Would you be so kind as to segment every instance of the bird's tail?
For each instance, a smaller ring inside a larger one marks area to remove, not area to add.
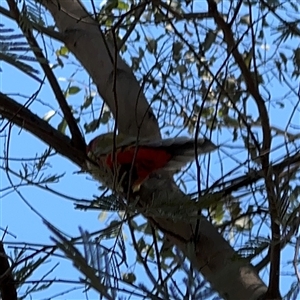
[[[195,147],[195,141],[196,140],[184,137],[178,137],[180,138],[162,140],[160,144],[155,145],[153,144],[150,146],[165,148],[166,151],[172,155],[172,158],[164,168],[164,170],[173,172],[177,172],[188,163],[193,161],[196,156],[196,152],[198,156],[199,155],[211,152],[217,149],[219,147],[207,139],[201,139],[197,140],[197,153]]]
[[[176,142],[176,144],[169,146],[172,154],[172,158],[164,169],[173,172],[177,172],[188,163],[192,162],[199,155],[211,152],[217,149],[217,146],[207,139],[199,139],[197,142],[197,150],[195,144],[195,140],[190,139],[185,141],[184,140]]]

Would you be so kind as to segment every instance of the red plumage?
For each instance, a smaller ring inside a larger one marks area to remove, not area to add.
[[[122,136],[118,136],[114,137],[112,132],[97,137],[90,142],[87,149],[87,153],[89,157],[98,163],[99,169],[96,175],[94,167],[92,172],[97,179],[99,179],[109,185],[108,179],[103,177],[112,174],[116,177],[118,182],[122,181],[121,185],[127,189],[130,181],[131,190],[135,191],[138,190],[141,184],[148,178],[151,173],[161,170],[165,170],[175,173],[188,163],[194,160],[196,152],[199,154],[210,152],[217,148],[212,142],[206,139],[198,140],[195,145],[195,140],[183,137],[171,139],[159,140],[141,140],[137,142],[134,138],[130,138]],[[113,148],[116,153],[112,153]]]

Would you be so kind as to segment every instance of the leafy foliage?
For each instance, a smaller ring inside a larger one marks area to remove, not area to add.
[[[274,263],[268,252],[274,244],[280,245],[281,254],[288,249],[296,256],[293,262],[282,254],[279,265],[297,269],[299,245],[298,231],[299,223],[299,115],[299,85],[300,65],[298,5],[292,1],[235,1],[218,3],[218,14],[213,11],[211,2],[183,1],[153,1],[109,0],[101,7],[93,6],[89,8],[103,30],[107,43],[114,43],[136,76],[157,118],[164,136],[187,135],[204,135],[221,144],[219,153],[210,159],[203,159],[177,176],[176,181],[185,192],[190,194],[192,201],[187,207],[161,201],[161,207],[155,209],[157,215],[176,220],[190,219],[193,211],[200,210],[237,251],[240,259],[251,260],[258,271],[267,269],[267,265]],[[121,295],[132,295],[138,298],[154,296],[166,299],[204,299],[214,296],[214,290],[186,261],[182,253],[147,222],[136,214],[135,205],[128,205],[116,195],[102,189],[88,199],[80,199],[57,191],[53,185],[62,181],[64,174],[50,172],[49,159],[56,153],[50,148],[30,161],[25,159],[16,167],[7,147],[3,159],[2,172],[15,176],[20,182],[7,188],[9,192],[27,185],[32,185],[73,201],[77,209],[102,211],[99,216],[100,222],[108,221],[100,231],[91,233],[82,228],[78,237],[70,238],[52,225],[45,222],[52,233],[52,249],[59,250],[73,263],[81,275],[78,285],[96,289],[99,294],[115,299]],[[94,85],[89,81],[83,83],[78,74],[80,69],[65,45],[54,45],[55,66],[67,70],[70,78],[62,89],[76,121],[86,135],[99,130],[115,128],[111,110],[98,98]],[[18,42],[25,37],[1,25],[0,30],[0,58],[38,81],[37,71],[26,62],[37,62],[29,56],[18,53],[32,51],[27,42]],[[43,118],[65,135],[69,135],[66,116],[47,99],[47,112]],[[21,285],[25,283],[48,256],[32,258],[22,268],[13,270]],[[31,2],[24,12],[29,20],[41,24],[45,22],[36,2]],[[294,279],[286,298],[295,299],[299,296],[299,284]],[[29,292],[38,291],[51,285],[47,283],[35,285]],[[29,250],[25,248],[12,259],[17,262]],[[268,138],[272,141],[270,148],[263,148]],[[261,104],[266,108],[267,116],[262,113]],[[136,275],[145,274],[145,281]],[[39,253],[47,253],[40,246]],[[269,155],[268,165],[263,161]],[[276,238],[275,226],[280,236]],[[70,64],[73,68],[70,72],[67,68]]]
[[[13,29],[8,28],[4,28],[4,24],[0,24],[0,60],[1,60],[17,68],[24,73],[29,76],[40,82],[43,82],[36,76],[39,74],[38,70],[33,67],[27,63],[22,61],[31,62],[35,62],[36,60],[34,57],[19,53],[31,52],[31,49],[26,41],[18,41],[25,38],[22,34],[13,34]]]

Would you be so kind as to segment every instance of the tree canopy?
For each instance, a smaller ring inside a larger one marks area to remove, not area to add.
[[[76,0],[6,0],[0,7],[0,54],[3,82],[0,93],[2,204],[12,208],[2,224],[3,238],[0,244],[0,292],[3,300],[42,295],[49,299],[79,290],[91,298],[101,295],[105,299],[210,299],[218,297],[228,299],[297,299],[299,292],[298,254],[299,248],[299,175],[300,147],[299,96],[300,52],[299,1],[259,0],[215,1],[107,0],[101,3],[94,1],[87,3]],[[169,173],[159,173],[147,180],[136,195],[125,195],[109,189],[92,179],[87,168],[86,144],[95,136],[109,131],[135,138],[159,139],[186,135],[195,139],[206,137],[219,147],[214,153],[199,156],[195,161],[172,179]],[[39,218],[39,224],[25,217],[29,232],[30,242],[11,230],[18,221],[13,214],[18,205],[28,208]],[[55,271],[55,266],[67,262],[72,265],[76,279],[67,280],[61,271]],[[45,228],[50,240],[34,241],[35,223]],[[96,229],[83,226],[83,217],[96,219]],[[56,213],[48,213],[42,206],[52,202]],[[69,226],[63,224],[70,219],[77,225],[68,232]],[[49,258],[54,265],[46,269]],[[65,287],[56,295],[58,285]],[[19,199],[10,205],[11,197]]]

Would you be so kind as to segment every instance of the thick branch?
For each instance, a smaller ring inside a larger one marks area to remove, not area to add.
[[[207,189],[202,191],[203,194],[210,193],[214,191],[222,191],[223,196],[226,196],[242,188],[253,184],[264,178],[265,174],[264,175],[264,170],[260,169],[261,170],[250,170],[247,174],[222,182],[227,176],[225,175],[222,179],[215,183]],[[289,170],[290,167],[295,167],[299,168],[300,164],[300,153],[298,152],[293,155],[289,156],[285,158],[280,162],[271,166],[273,173],[280,178],[284,177]]]
[[[269,287],[267,297],[272,298],[280,298],[279,285],[280,256],[281,252],[280,245],[280,227],[277,222],[278,214],[277,204],[278,200],[274,190],[274,184],[270,176],[269,161],[269,157],[271,145],[271,132],[269,118],[267,110],[264,101],[259,92],[258,83],[253,77],[242,56],[236,46],[236,42],[232,31],[229,24],[228,25],[218,11],[216,2],[213,0],[207,0],[209,6],[209,10],[212,14],[216,23],[223,32],[225,41],[229,52],[231,52],[242,73],[249,92],[255,100],[258,110],[262,126],[263,140],[261,149],[259,149],[261,156],[260,156],[267,194],[271,219],[271,224],[272,242],[270,246],[271,259],[270,270]],[[251,5],[249,4],[251,29],[252,33],[252,50],[255,56],[255,37],[252,26],[252,20]],[[253,61],[255,74],[257,75],[257,70],[256,61],[254,57]]]
[[[180,248],[183,253],[190,259],[195,268],[199,270],[219,293],[224,296],[228,295],[229,299],[242,299],[242,297],[247,297],[247,299],[256,299],[266,291],[265,286],[249,263],[237,257],[233,249],[218,232],[205,218],[201,217],[200,230],[197,240],[197,244],[193,246],[194,236],[194,228],[195,224],[183,209],[181,216],[183,220],[170,219],[162,216],[160,212],[154,213],[152,208],[148,209],[149,203],[152,203],[155,207],[159,207],[163,206],[162,202],[173,207],[176,211],[181,207],[189,207],[190,198],[183,194],[177,187],[167,180],[158,180],[153,178],[142,188],[141,192],[140,211],[176,245]],[[85,154],[71,145],[70,139],[56,130],[29,110],[0,92],[0,114],[9,121],[27,130],[55,149],[59,153],[65,156],[81,167],[85,169]],[[178,218],[175,213],[173,218]]]
[[[193,203],[190,198],[181,192],[178,187],[171,183],[162,181],[158,187],[156,182],[151,179],[142,186],[140,203],[142,207],[141,211],[155,227],[160,229],[174,245],[176,245],[192,263],[193,267],[203,274],[205,278],[209,281],[214,289],[220,293],[220,296],[226,299],[257,299],[267,291],[266,287],[254,270],[253,266],[247,261],[237,255],[232,247],[227,242],[213,225],[202,216],[200,216],[200,229],[197,237],[195,237],[195,228],[197,223],[193,220],[198,217],[197,213],[197,209],[193,209]],[[159,199],[159,203],[154,204],[159,207],[156,212],[154,207],[147,208],[152,199]],[[186,205],[189,201],[191,209],[188,209]],[[153,186],[157,186],[156,191],[153,190]],[[172,214],[172,218],[167,216]]]
[[[4,300],[17,300],[17,296],[16,285],[14,281],[7,256],[4,249],[3,243],[0,240],[0,291],[1,299]]]
[[[84,168],[86,156],[85,152],[78,149],[72,145],[71,140],[66,136],[59,132],[46,122],[33,113],[27,108],[10,98],[6,95],[0,92],[0,115],[1,115],[10,122],[17,125],[22,128],[28,131],[56,150],[60,154],[71,159],[75,163]]]
[[[76,0],[61,1],[51,0],[48,1],[38,0],[50,11],[60,32],[65,36],[65,43],[68,48],[83,65],[93,80],[97,87],[99,93],[111,110],[116,120],[120,132],[133,136],[154,137],[160,137],[160,134],[157,121],[154,116],[151,108],[147,102],[145,97],[129,66],[122,60],[113,44],[111,40],[106,40],[99,27],[99,25],[88,13],[80,2]]]
[[[118,128],[121,132],[135,136],[140,135],[144,137],[159,137],[160,135],[157,123],[139,86],[130,69],[116,52],[112,44],[104,40],[97,23],[91,19],[80,2],[73,0],[60,1],[59,6],[56,0],[42,2],[49,10],[54,18],[59,29],[65,36],[65,43],[86,69],[96,84],[99,92],[117,118]],[[251,265],[246,261],[237,257],[233,249],[207,220],[201,217],[199,234],[196,238],[194,234],[196,222],[187,216],[181,216],[184,220],[178,220],[178,215],[174,214],[174,219],[168,218],[161,214],[159,208],[163,199],[175,208],[180,205],[187,207],[191,199],[182,194],[171,180],[163,178],[157,179],[153,178],[141,189],[140,211],[176,245],[190,259],[193,264],[222,296],[228,299],[256,299],[266,292],[266,288]],[[41,131],[32,128],[38,126],[31,119],[25,128],[52,146],[60,153],[71,159],[75,155],[74,162],[82,164],[82,153],[77,149],[77,154],[73,152],[74,148],[70,144],[69,138],[64,137],[66,145],[62,141],[62,136],[44,137],[47,128],[49,135],[54,134],[52,126],[45,128]],[[9,114],[0,104],[0,109],[4,111],[5,117],[22,126],[20,114],[13,118],[15,109]],[[152,213],[152,207],[147,211],[149,203],[158,208],[158,213]],[[40,122],[39,118],[31,113],[36,120]],[[69,150],[61,149],[65,146]]]

